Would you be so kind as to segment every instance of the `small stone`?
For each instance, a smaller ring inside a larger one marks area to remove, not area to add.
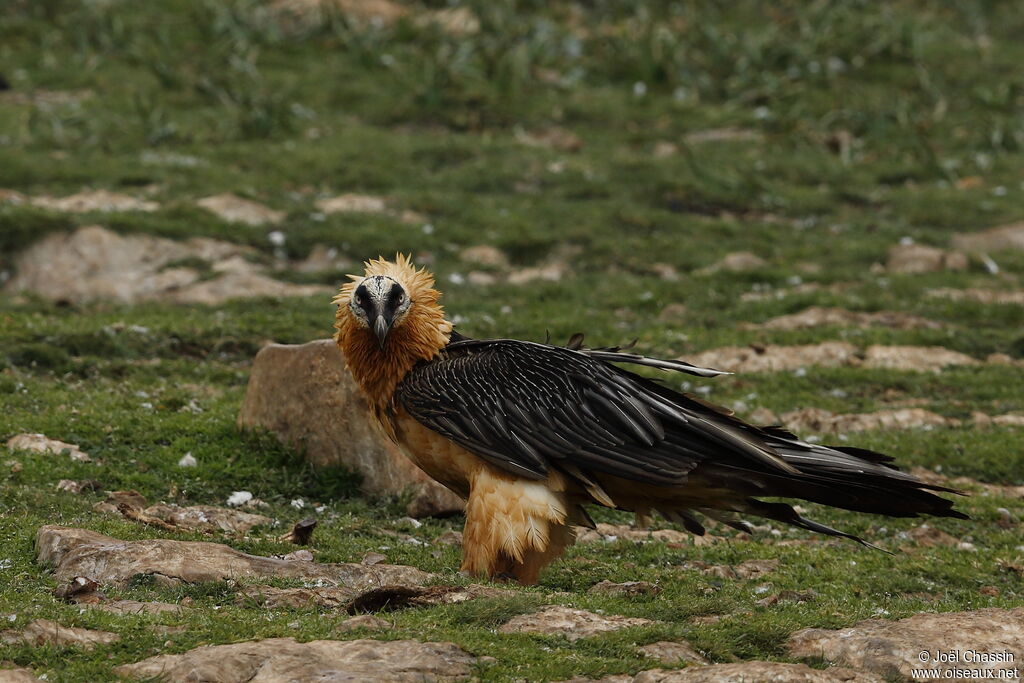
[[[197,464],[197,460],[190,451],[183,456],[179,459],[178,463],[177,463],[179,467],[196,467],[198,463]]]

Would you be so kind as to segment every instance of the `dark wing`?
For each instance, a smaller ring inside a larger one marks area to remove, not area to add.
[[[758,432],[745,429],[747,425],[686,396],[604,362],[608,359],[692,372],[704,370],[679,362],[661,361],[613,351],[565,348],[514,340],[460,340],[446,347],[439,358],[413,368],[396,390],[397,401],[417,420],[495,465],[523,477],[544,478],[552,465],[578,476],[583,471],[599,472],[635,481],[661,485],[680,484],[697,465],[709,459],[742,468],[793,475],[798,471],[769,447]]]
[[[787,504],[758,500],[755,496],[795,497],[847,509],[903,517],[924,514],[965,518],[948,500],[929,492],[954,490],[925,483],[893,467],[891,457],[862,449],[811,444],[778,427],[756,427],[733,417],[731,413],[606,362],[625,362],[698,374],[717,373],[676,361],[661,361],[610,349],[586,349],[576,336],[566,348],[513,340],[471,340],[460,336],[435,359],[414,368],[397,388],[396,399],[414,418],[496,466],[522,477],[540,479],[555,467],[582,483],[596,501],[613,508],[616,504],[601,487],[600,474],[661,486],[682,484],[698,466],[702,483],[722,499],[699,511],[729,525],[745,528],[731,513],[745,512],[833,535],[855,537],[803,518]],[[661,501],[657,510],[698,534],[702,528],[691,511]]]

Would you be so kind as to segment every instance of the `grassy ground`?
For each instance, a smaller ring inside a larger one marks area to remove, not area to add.
[[[967,272],[877,276],[869,271],[901,237],[945,247],[953,233],[983,229],[1024,216],[1021,16],[1014,2],[764,3],[470,3],[480,20],[480,32],[461,37],[417,20],[425,5],[395,24],[365,25],[332,11],[304,20],[283,19],[258,2],[92,2],[12,0],[0,8],[0,72],[11,91],[0,94],[0,187],[30,194],[66,195],[87,187],[148,194],[163,205],[155,214],[63,214],[0,203],[0,269],[9,267],[17,250],[50,231],[99,222],[123,233],[217,237],[273,251],[265,229],[226,223],[192,204],[199,197],[230,191],[287,212],[285,250],[297,259],[321,242],[356,260],[402,249],[432,264],[467,335],[563,339],[582,328],[594,344],[639,339],[642,351],[674,357],[725,344],[823,342],[943,345],[982,358],[993,351],[1024,356],[1021,308],[927,298],[930,287],[1016,288],[1024,253],[994,253],[1003,273],[993,276],[975,262]],[[164,589],[142,582],[118,593],[135,599],[193,600],[197,609],[184,616],[116,616],[67,605],[50,595],[55,583],[33,562],[33,532],[45,522],[82,526],[127,539],[162,535],[91,511],[102,492],[74,496],[54,490],[58,479],[99,479],[107,490],[135,488],[152,500],[219,504],[235,489],[251,490],[284,525],[302,515],[287,504],[295,496],[327,505],[314,545],[318,561],[354,561],[383,545],[391,562],[415,564],[455,583],[456,550],[398,544],[380,531],[402,516],[399,501],[364,501],[345,472],[313,471],[270,439],[239,435],[234,425],[252,356],[264,341],[301,342],[331,334],[332,311],[326,300],[244,301],[219,307],[56,305],[27,297],[0,297],[0,438],[28,430],[82,445],[96,464],[21,453],[0,468],[0,611],[17,627],[36,617],[119,632],[123,641],[85,653],[30,647],[0,647],[0,657],[62,681],[103,681],[116,665],[204,644],[274,636],[328,638],[343,615],[310,609],[269,612],[235,605],[230,585]],[[697,549],[618,542],[575,550],[516,598],[398,612],[386,637],[450,640],[498,662],[480,673],[485,680],[546,680],[651,669],[634,645],[684,636],[715,660],[783,658],[786,635],[805,626],[839,627],[870,617],[1024,604],[1021,576],[1001,568],[1022,554],[1018,528],[1000,528],[998,509],[1020,501],[975,496],[961,504],[972,521],[940,520],[933,525],[976,546],[976,552],[934,546],[891,557],[850,544],[779,545],[763,534]],[[841,412],[871,411],[909,398],[952,418],[1024,410],[1021,367],[977,366],[931,374],[846,368],[722,378],[711,382],[711,400],[781,411],[816,405]],[[964,428],[861,434],[856,443],[898,454],[901,461],[996,483],[1024,484],[1021,428]],[[552,602],[659,620],[657,625],[569,644],[560,638],[494,634],[506,618]],[[910,312],[945,323],[941,330],[843,329],[752,331],[739,327],[813,305]],[[571,272],[563,281],[478,287],[452,282],[469,269],[457,253],[476,243],[498,246],[518,265],[535,264],[572,245]],[[754,582],[714,579],[679,566],[687,559],[729,564],[769,556],[782,560],[771,590],[814,588],[813,602],[760,608]],[[432,231],[390,216],[318,215],[314,200],[342,192],[375,193],[428,217]],[[897,533],[917,524],[816,509],[818,518],[895,549]],[[655,598],[600,598],[585,591],[601,579],[657,581],[665,591]],[[753,274],[689,274],[737,249],[755,251],[771,265]],[[574,151],[522,145],[522,135],[554,126],[570,129],[583,144]],[[824,287],[779,299],[740,301],[754,287],[789,288],[796,277]],[[284,544],[253,538],[230,543],[256,553],[288,552]],[[689,133],[726,128],[749,132],[737,138],[702,142]],[[427,541],[458,519],[406,531]],[[658,315],[670,303],[685,303],[686,313],[667,322]],[[651,265],[671,264],[683,277],[663,281]],[[159,636],[153,624],[187,626],[183,632]],[[186,451],[200,461],[195,470],[176,467]],[[693,616],[723,614],[716,624],[696,625]],[[654,155],[659,141],[677,145],[673,155]],[[336,285],[339,272],[313,278]],[[194,398],[203,412],[181,411]]]

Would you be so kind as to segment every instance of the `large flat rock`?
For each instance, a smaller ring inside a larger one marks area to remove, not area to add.
[[[36,683],[42,680],[34,675],[30,670],[22,668],[4,668],[0,670],[0,683]]]
[[[54,577],[58,583],[70,581],[78,576],[85,576],[101,584],[126,585],[133,577],[141,574],[153,576],[162,581],[173,583],[179,581],[193,583],[245,578],[283,578],[300,579],[360,590],[365,590],[396,584],[423,584],[431,575],[410,566],[377,564],[370,566],[352,563],[323,564],[250,555],[220,544],[159,539],[124,541],[87,530],[49,525],[40,528],[35,537],[38,563],[55,566]]]
[[[121,638],[116,634],[108,632],[75,627],[68,627],[46,619],[37,619],[27,624],[23,631],[7,630],[0,631],[0,643],[13,644],[23,643],[35,646],[70,647],[79,647],[85,649],[91,649],[99,645],[104,645],[116,642]]]
[[[647,625],[656,623],[648,619],[627,617],[615,615],[602,615],[584,610],[560,606],[549,606],[536,613],[517,615],[497,629],[501,633],[534,633],[552,635],[561,635],[572,641],[619,629]]]
[[[814,669],[802,664],[798,664],[762,661],[743,662],[690,667],[676,671],[656,670],[642,672],[633,677],[631,683],[883,683],[884,679],[873,673],[842,668],[832,668],[821,670]]]
[[[876,620],[862,621],[849,628],[834,630],[811,628],[795,632],[786,645],[792,657],[823,659],[841,665],[874,671],[887,677],[911,677],[912,669],[960,670],[984,670],[990,672],[992,678],[1007,677],[1008,669],[1019,669],[1024,658],[1024,608],[1009,609],[987,608],[974,611],[950,613],[922,613],[898,621]],[[950,678],[962,676],[952,673],[938,676]]]
[[[285,444],[304,453],[309,461],[317,466],[343,466],[361,474],[364,492],[377,495],[398,495],[412,492],[407,512],[413,516],[425,516],[457,512],[463,509],[463,501],[447,489],[434,481],[407,458],[376,428],[366,405],[345,365],[343,354],[332,340],[319,340],[300,345],[271,344],[261,349],[255,359],[238,421],[241,428],[262,428],[271,431]]]
[[[120,675],[133,678],[158,678],[169,683],[191,683],[197,681],[215,681],[219,683],[291,683],[300,681],[335,682],[365,681],[412,682],[451,681],[469,678],[476,658],[452,643],[435,642],[358,640],[346,641],[322,640],[300,643],[291,638],[277,638],[258,641],[200,647],[179,655],[161,655],[114,669]]]
[[[16,257],[14,277],[2,288],[8,292],[33,292],[46,299],[78,303],[99,300],[111,300],[128,304],[149,301],[184,303],[218,304],[230,299],[259,297],[318,296],[329,297],[330,288],[318,285],[300,285],[276,280],[246,258],[256,253],[251,247],[200,237],[179,241],[143,234],[123,235],[100,226],[86,226],[71,232],[52,233],[27,248]],[[211,277],[207,278],[198,268],[182,264],[196,261],[209,263]]]

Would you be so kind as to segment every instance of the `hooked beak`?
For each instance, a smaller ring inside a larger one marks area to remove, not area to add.
[[[377,340],[380,349],[383,350],[388,333],[392,322],[384,315],[378,315],[373,322],[373,332]]]

